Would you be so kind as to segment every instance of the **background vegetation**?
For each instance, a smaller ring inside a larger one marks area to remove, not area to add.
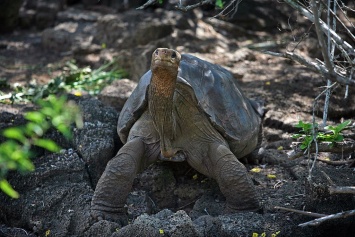
[[[114,60],[94,70],[89,67],[80,68],[73,62],[67,62],[62,74],[52,79],[48,84],[41,85],[15,86],[14,91],[6,94],[0,91],[0,103],[18,103],[31,102],[37,105],[39,109],[25,113],[26,124],[20,126],[7,128],[1,131],[1,135],[7,140],[0,144],[0,189],[13,198],[18,198],[19,194],[13,189],[6,179],[6,177],[9,171],[16,171],[23,173],[33,171],[35,168],[31,159],[34,154],[31,149],[35,146],[43,148],[51,152],[59,152],[61,148],[52,140],[45,138],[46,132],[53,128],[57,130],[67,139],[72,139],[72,126],[73,122],[80,129],[83,125],[80,109],[73,101],[67,101],[67,97],[63,93],[73,92],[75,95],[80,96],[85,93],[92,95],[96,95],[101,91],[104,86],[109,84],[114,80],[121,78],[125,73],[115,67],[111,67],[117,63]]]

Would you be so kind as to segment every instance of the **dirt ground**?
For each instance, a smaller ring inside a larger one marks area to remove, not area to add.
[[[282,51],[293,47],[296,43],[289,34],[300,37],[305,28],[299,27],[298,31],[276,30],[256,30],[253,35],[235,37],[229,32],[223,32],[224,28],[219,28],[203,19],[198,29],[208,31],[206,39],[198,46],[186,46],[189,39],[180,38],[181,45],[175,45],[185,53],[192,53],[207,60],[221,65],[231,70],[248,96],[263,101],[265,106],[263,144],[264,152],[260,164],[246,164],[253,181],[259,192],[269,218],[275,217],[274,221],[282,223],[290,229],[294,226],[316,218],[302,214],[275,208],[281,207],[323,214],[331,214],[355,209],[355,200],[352,194],[329,194],[329,186],[355,186],[355,170],[350,164],[334,165],[319,161],[315,162],[311,182],[307,181],[311,162],[305,155],[293,161],[287,160],[287,152],[291,150],[290,146],[293,141],[289,136],[298,131],[294,126],[300,120],[307,122],[312,121],[312,107],[314,100],[324,89],[326,83],[322,76],[300,65],[289,60],[271,56],[260,52],[259,43],[284,42],[265,48],[265,50]],[[73,55],[43,47],[40,30],[17,30],[13,33],[0,35],[0,91],[9,92],[15,83],[26,84],[34,80],[38,83],[44,83],[60,73],[66,61],[73,59]],[[348,99],[344,99],[345,87],[339,86],[333,91],[330,103],[328,124],[336,124],[342,121],[355,118],[355,101],[354,90],[350,87]],[[307,236],[355,236],[355,216],[328,221],[312,227],[305,227]],[[206,178],[200,175],[196,178],[195,173],[183,163],[175,168],[176,187],[180,188],[190,182],[198,183]],[[160,209],[169,207],[172,211],[185,210],[188,214],[192,209],[195,196],[181,200],[173,207],[162,197],[153,197]],[[298,45],[299,53],[313,57],[320,57],[315,41],[311,37]],[[354,154],[319,153],[319,157],[337,161],[346,161],[354,159]],[[321,97],[317,104],[315,113],[317,122],[321,123],[324,97]],[[16,113],[16,106],[0,105],[0,110]],[[133,189],[138,192],[141,186],[139,177]],[[294,232],[296,236],[302,236],[302,228]],[[85,62],[95,66],[98,62]],[[253,172],[258,168],[259,172]]]

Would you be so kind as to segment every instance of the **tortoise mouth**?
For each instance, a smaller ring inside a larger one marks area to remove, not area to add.
[[[174,63],[170,60],[158,58],[156,58],[155,60],[154,58],[154,63],[157,64],[163,64],[174,65]]]
[[[175,62],[173,62],[169,60],[160,59],[158,58],[159,59],[154,59],[153,62],[152,67],[154,68],[161,67],[178,68],[178,64]]]

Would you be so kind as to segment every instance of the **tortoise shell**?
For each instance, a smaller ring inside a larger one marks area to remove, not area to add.
[[[249,153],[253,150],[258,142],[258,136],[260,131],[261,115],[261,111],[257,103],[248,99],[241,90],[235,79],[231,73],[220,66],[208,62],[188,54],[183,54],[181,60],[178,74],[177,83],[183,83],[189,86],[194,93],[198,102],[199,107],[207,116],[215,128],[227,141],[233,153],[239,158]],[[121,140],[126,143],[130,129],[148,107],[148,89],[150,82],[152,73],[149,69],[141,78],[136,88],[126,102],[119,116],[117,130]]]

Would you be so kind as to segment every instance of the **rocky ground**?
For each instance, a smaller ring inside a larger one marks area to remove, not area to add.
[[[266,50],[274,51],[295,50],[301,54],[313,57],[320,57],[309,23],[283,4],[279,3],[271,10],[267,1],[244,1],[234,19],[228,22],[210,18],[214,12],[197,10],[185,13],[172,10],[170,6],[142,11],[120,8],[117,14],[113,7],[93,6],[87,3],[67,6],[26,6],[21,9],[21,21],[24,28],[29,20],[31,28],[16,30],[12,33],[0,35],[0,78],[3,91],[9,90],[3,85],[25,84],[33,80],[42,85],[59,73],[67,60],[75,59],[79,65],[98,67],[108,60],[117,59],[120,66],[128,72],[129,80],[118,81],[105,88],[98,98],[87,96],[79,97],[71,96],[82,109],[84,117],[84,129],[74,129],[74,139],[70,142],[65,141],[54,131],[48,136],[57,141],[64,149],[58,155],[39,152],[34,161],[37,170],[27,175],[12,174],[7,178],[21,196],[16,201],[0,193],[0,236],[257,236],[265,232],[267,236],[353,236],[355,225],[355,216],[334,220],[310,227],[297,226],[315,218],[302,214],[276,209],[277,206],[325,214],[329,214],[355,209],[354,196],[349,194],[330,194],[328,189],[331,185],[327,176],[336,186],[350,186],[355,184],[355,170],[345,164],[336,166],[317,161],[310,183],[306,178],[309,173],[309,161],[304,157],[291,161],[286,158],[292,141],[289,136],[298,130],[293,127],[300,120],[311,122],[313,99],[322,92],[326,83],[321,76],[289,60],[274,57],[260,52]],[[109,221],[92,222],[89,215],[90,202],[96,183],[109,159],[115,155],[121,145],[116,132],[116,122],[122,105],[140,77],[149,67],[150,55],[156,47],[174,48],[184,53],[190,53],[231,70],[249,97],[264,101],[265,107],[263,152],[260,165],[245,164],[263,201],[264,213],[242,213],[223,215],[224,198],[214,181],[196,172],[185,163],[174,163],[162,162],[153,165],[136,177],[133,189],[127,201],[130,224],[124,227]],[[354,119],[355,109],[354,89],[350,89],[348,98],[344,99],[344,87],[339,87],[333,91],[330,104],[329,123],[338,123],[345,119]],[[23,113],[33,107],[29,105],[15,105],[1,104],[0,109],[0,128],[24,123]],[[352,154],[320,153],[321,157],[337,161],[352,159]],[[323,97],[316,107],[316,120],[321,122]],[[304,40],[300,41],[305,33],[309,33]],[[260,168],[260,172],[253,172],[254,168]]]

